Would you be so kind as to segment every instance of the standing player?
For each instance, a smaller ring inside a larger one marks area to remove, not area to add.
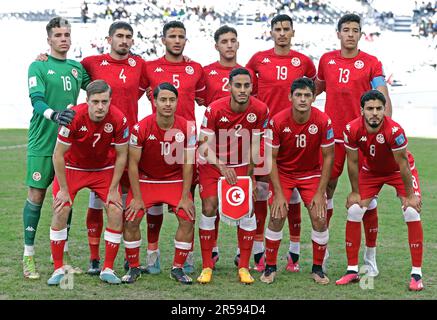
[[[420,214],[421,208],[421,197],[418,174],[413,157],[407,149],[407,139],[401,126],[390,118],[384,115],[386,100],[384,95],[376,90],[371,90],[362,95],[361,100],[362,116],[347,124],[344,133],[344,142],[346,149],[349,175],[352,191],[347,198],[346,249],[348,261],[347,273],[335,283],[341,285],[359,281],[358,268],[358,254],[361,242],[361,222],[370,203],[379,193],[385,183],[394,187],[401,201],[404,218],[408,229],[408,239],[412,262],[411,280],[409,286],[409,290],[418,291],[423,289],[421,266],[423,253],[423,233]],[[358,160],[358,149],[362,152],[364,160],[360,169]]]
[[[326,189],[334,161],[334,136],[330,120],[326,114],[311,106],[315,99],[315,86],[313,80],[306,78],[300,78],[293,82],[289,98],[293,108],[282,111],[272,118],[270,126],[272,136],[271,141],[273,163],[270,177],[271,181],[270,190],[274,193],[270,201],[271,207],[270,220],[266,233],[266,267],[260,281],[267,283],[273,283],[276,273],[277,256],[282,236],[282,230],[288,211],[288,204],[294,188],[297,188],[308,210],[312,224],[312,230],[311,237],[313,245],[313,256],[312,277],[316,283],[328,284],[329,280],[321,269],[329,236],[326,215]],[[322,149],[323,162],[316,156]]]
[[[124,241],[126,249],[126,254],[130,267],[126,275],[122,278],[122,282],[133,283],[141,274],[139,267],[139,257],[141,242],[140,224],[144,214],[144,210],[154,205],[165,203],[169,205],[177,217],[179,224],[174,240],[175,250],[171,277],[183,284],[191,284],[193,280],[184,273],[183,266],[191,248],[194,234],[194,221],[195,217],[194,206],[190,191],[193,172],[193,162],[196,143],[196,136],[191,131],[185,119],[175,114],[178,100],[178,91],[171,83],[162,83],[155,88],[153,94],[157,113],[148,116],[135,125],[131,136],[129,154],[129,174],[131,185],[127,201],[128,205],[125,216]],[[175,152],[177,157],[172,157]]]
[[[145,62],[141,57],[130,54],[130,50],[134,43],[133,36],[133,29],[130,24],[122,21],[116,21],[110,25],[107,39],[111,48],[110,53],[87,57],[80,62],[93,80],[98,79],[104,80],[110,85],[112,92],[111,102],[118,107],[126,116],[130,130],[138,120],[138,109],[139,89],[145,90],[148,86],[148,80],[143,68],[145,68]],[[90,266],[87,274],[95,275],[100,273],[100,262],[99,249],[100,239],[103,227],[103,204],[101,200],[96,197],[94,192],[90,191],[89,206],[87,214],[87,222],[88,238],[90,250]],[[123,199],[127,196],[129,185],[127,170],[121,180]]]
[[[232,70],[229,76],[229,89],[232,96],[222,98],[212,103],[206,110],[201,130],[199,150],[204,150],[207,144],[209,148],[204,152],[200,151],[200,155],[207,160],[205,164],[199,164],[200,195],[202,199],[202,213],[199,225],[199,232],[202,255],[203,269],[197,281],[201,283],[208,283],[212,280],[213,264],[211,255],[215,237],[215,226],[216,214],[218,206],[217,185],[220,176],[224,176],[229,184],[235,184],[237,176],[253,176],[253,159],[257,158],[258,154],[256,150],[260,146],[253,143],[253,135],[261,135],[264,127],[267,123],[268,109],[266,105],[257,99],[250,96],[252,85],[250,72],[243,68],[237,68]],[[247,284],[255,282],[249,272],[249,263],[256,227],[256,220],[254,216],[241,218],[238,228],[238,240],[241,256],[238,267],[238,271],[240,282]],[[232,142],[227,142],[229,137]],[[247,146],[244,150],[243,145]]]
[[[72,60],[67,59],[67,53],[71,45],[71,27],[67,20],[57,17],[50,20],[46,27],[47,35],[47,41],[50,47],[50,54],[46,62],[36,61],[31,64],[28,71],[28,87],[32,105],[34,109],[32,118],[30,122],[27,161],[26,183],[29,187],[27,199],[23,211],[24,233],[24,243],[23,270],[24,277],[37,280],[40,276],[36,268],[34,257],[34,243],[38,224],[47,189],[53,180],[54,174],[52,155],[56,140],[56,134],[59,124],[67,125],[73,120],[74,112],[66,107],[75,104],[81,87],[89,82],[88,76],[80,64]]]
[[[289,100],[288,95],[291,85],[295,79],[305,76],[313,80],[316,75],[316,70],[314,65],[310,58],[298,52],[291,49],[291,41],[294,35],[293,22],[289,15],[282,14],[274,17],[271,22],[271,29],[270,33],[274,41],[274,48],[264,51],[258,52],[252,56],[246,67],[254,71],[258,77],[257,82],[257,97],[269,106],[269,112],[270,118],[285,109],[289,109]],[[267,212],[268,184],[268,176],[258,177],[257,186],[258,193],[255,208],[255,213],[257,217],[257,233],[254,244],[255,262],[255,269],[262,272],[264,268],[264,228]],[[288,217],[289,225],[290,241],[287,270],[293,272],[297,272],[300,268],[298,262],[300,251],[300,224],[301,220],[300,205],[300,196],[296,190],[290,200]]]
[[[58,141],[54,150],[53,161],[56,174],[53,189],[53,216],[50,231],[51,250],[54,262],[54,272],[47,282],[50,285],[59,285],[64,276],[63,249],[67,235],[66,223],[75,197],[78,191],[86,187],[94,191],[105,203],[108,219],[104,237],[106,241],[105,259],[103,269],[100,275],[100,279],[111,284],[117,284],[122,281],[114,274],[113,266],[122,237],[123,217],[123,207],[119,191],[119,182],[125,168],[127,159],[127,145],[129,137],[129,130],[126,117],[111,102],[111,90],[107,83],[102,80],[97,80],[90,83],[87,87],[87,102],[71,108],[76,112],[76,116],[70,125],[61,127],[58,134]],[[116,158],[111,154],[115,144]]]
[[[345,153],[342,132],[347,123],[360,116],[360,98],[363,93],[373,88],[383,93],[387,102],[385,114],[391,117],[392,109],[381,62],[377,58],[358,49],[358,43],[361,37],[361,18],[354,14],[347,14],[340,18],[337,27],[337,36],[340,41],[341,49],[325,53],[320,59],[316,84],[318,93],[326,91],[325,111],[331,119],[335,135],[335,164],[327,190],[328,204],[328,225],[333,212],[333,197],[338,179],[342,172],[345,159]],[[376,262],[376,240],[378,227],[376,198],[370,205],[363,219],[366,238],[366,248],[364,256],[365,264],[369,266],[369,273],[375,277],[378,273]]]
[[[169,82],[178,90],[179,96],[176,114],[191,122],[190,127],[194,134],[196,129],[195,122],[195,99],[205,88],[202,66],[198,63],[193,61],[188,62],[184,60],[183,53],[187,39],[185,26],[182,22],[176,21],[172,21],[165,24],[163,28],[162,42],[165,47],[165,55],[158,59],[146,63],[146,73],[149,77],[151,92],[160,84],[164,82]],[[148,226],[147,233],[148,240],[147,259],[147,268],[148,272],[154,274],[160,272],[160,252],[158,246],[159,234],[163,219],[163,213],[162,206],[153,206],[147,213],[147,222]],[[191,251],[185,269],[188,274],[194,272],[194,260]],[[154,112],[156,109],[153,97],[149,97],[152,102],[152,108]]]

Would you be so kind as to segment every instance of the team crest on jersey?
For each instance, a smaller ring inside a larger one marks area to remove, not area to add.
[[[176,142],[180,143],[184,141],[185,139],[185,137],[183,133],[182,132],[178,132],[177,134],[176,132],[175,138]]]
[[[253,123],[257,120],[257,116],[253,113],[249,113],[247,116],[247,120],[249,123]]]
[[[377,135],[376,138],[377,142],[381,144],[385,143],[385,139],[383,133],[382,135],[381,133]]]
[[[185,71],[187,74],[192,75],[194,74],[194,68],[191,66],[186,66]]]
[[[362,60],[359,60],[355,61],[354,65],[356,69],[362,69],[364,66],[364,62]]]
[[[291,64],[296,67],[300,66],[301,64],[301,60],[299,58],[295,57],[291,59]]]
[[[111,123],[106,123],[104,126],[104,131],[107,133],[112,133],[113,129],[113,127]]]
[[[135,67],[136,66],[136,62],[133,58],[129,58],[128,61],[128,62],[131,67]]]
[[[310,125],[308,130],[310,134],[316,134],[318,131],[318,127],[314,124],[312,124]]]
[[[76,80],[78,76],[78,72],[77,69],[73,68],[71,71],[71,72],[75,79],[76,77]]]
[[[32,179],[35,181],[40,181],[41,179],[41,173],[39,172],[34,172],[32,176]]]

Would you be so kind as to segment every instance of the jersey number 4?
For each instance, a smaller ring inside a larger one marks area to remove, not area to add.
[[[119,79],[123,80],[123,83],[126,83],[126,75],[124,73],[124,68],[123,68],[120,73],[119,75]]]

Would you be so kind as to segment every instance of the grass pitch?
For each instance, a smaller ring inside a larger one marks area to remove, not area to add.
[[[46,282],[53,270],[50,261],[49,229],[51,216],[51,189],[48,190],[39,225],[35,244],[37,265],[41,275],[41,280],[26,280],[22,275],[23,234],[22,211],[28,190],[24,184],[26,156],[26,147],[6,147],[27,144],[27,130],[0,130],[0,222],[0,299],[89,299],[93,300],[106,299],[202,299],[206,300],[221,299],[251,299],[255,300],[302,299],[437,299],[437,214],[437,171],[434,164],[437,158],[437,141],[429,139],[410,139],[409,148],[414,155],[419,172],[423,201],[422,219],[424,231],[424,257],[423,270],[425,290],[416,294],[407,290],[411,265],[407,239],[407,229],[394,188],[384,187],[379,198],[379,234],[377,243],[377,258],[380,274],[373,282],[373,289],[361,289],[358,284],[338,288],[334,283],[345,271],[347,265],[344,239],[346,212],[344,207],[346,196],[350,189],[346,173],[341,177],[335,199],[335,212],[331,221],[329,249],[331,255],[328,275],[332,282],[326,286],[315,285],[310,278],[312,259],[310,235],[310,223],[306,210],[302,208],[301,273],[291,274],[284,271],[288,246],[288,227],[284,226],[284,237],[279,254],[277,279],[273,284],[267,285],[259,281],[259,274],[253,272],[257,282],[250,286],[241,285],[237,279],[237,271],[233,263],[237,240],[235,228],[221,224],[219,238],[220,258],[211,285],[182,286],[169,278],[173,254],[173,240],[177,220],[170,214],[165,214],[160,240],[162,273],[156,276],[144,275],[133,285],[110,286],[101,282],[98,278],[85,275],[75,276],[73,290],[64,290],[57,287],[48,287]],[[82,190],[75,201],[72,226],[69,242],[69,246],[74,265],[86,270],[88,266],[88,249],[85,219],[89,192]],[[195,253],[196,257],[196,271],[193,278],[197,277],[201,268],[200,247],[196,231]],[[124,274],[123,266],[124,249],[122,245],[115,264],[116,271],[120,276]],[[145,234],[143,225],[143,244],[141,254],[141,262],[145,256]],[[197,217],[201,212],[200,199],[196,197]],[[101,241],[101,256],[104,247]]]

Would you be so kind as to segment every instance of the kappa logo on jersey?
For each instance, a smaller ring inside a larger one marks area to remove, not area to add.
[[[381,144],[385,143],[385,139],[383,134],[378,134],[376,137],[377,142]]]
[[[157,67],[154,71],[155,73],[158,72],[164,72],[164,71],[161,67]]]
[[[392,134],[395,134],[399,129],[400,128],[396,126],[392,128]]]
[[[55,70],[49,69],[47,73],[47,75],[53,75],[57,73],[54,71]]]
[[[29,88],[36,87],[37,85],[37,80],[36,76],[33,76],[29,78],[28,81]]]
[[[211,111],[211,107],[208,106],[206,109],[206,112],[210,113]]]
[[[137,145],[138,143],[138,137],[136,135],[132,134],[131,133],[130,140],[130,144],[133,145]]]
[[[185,136],[182,132],[178,132],[177,134],[176,132],[175,138],[176,142],[180,143],[184,141],[185,140]]]
[[[400,134],[396,139],[395,137],[395,141],[398,146],[402,145],[406,141],[405,138],[404,134]]]
[[[329,117],[328,119],[328,122],[327,123],[329,127],[332,123],[331,119]]]
[[[131,67],[135,67],[136,66],[136,62],[133,58],[129,58],[128,61],[128,62]]]
[[[315,134],[318,132],[318,128],[315,124],[311,124],[309,127],[308,132],[309,130],[309,133],[314,135]]]
[[[148,140],[157,140],[157,138],[152,134],[151,133],[147,139]]]
[[[103,60],[100,65],[101,66],[108,66],[109,64],[107,60]]]
[[[71,72],[75,79],[76,77],[76,80],[78,76],[78,72],[77,69],[73,68],[71,71]]]
[[[296,67],[300,66],[301,64],[301,60],[299,58],[295,57],[291,59],[291,64]]]
[[[209,75],[218,75],[218,72],[214,70],[211,70],[209,73]]]
[[[135,124],[133,128],[134,128],[134,130],[138,132],[139,128],[139,125],[137,124]]]
[[[366,136],[362,136],[359,141],[363,142],[367,142],[367,137]]]
[[[186,66],[185,71],[187,74],[192,75],[194,74],[194,68],[191,66]]]
[[[269,58],[268,59],[267,57],[263,59],[262,62],[263,63],[270,63],[271,62]]]
[[[224,116],[218,121],[223,122],[230,122],[227,117]]]
[[[78,130],[84,132],[88,131],[88,130],[86,126],[83,126]]]
[[[337,63],[332,59],[327,63],[330,65],[334,65]]]
[[[112,133],[113,129],[113,127],[111,123],[106,123],[104,126],[104,131],[107,133]]]
[[[284,133],[291,133],[291,129],[289,127],[285,127],[283,130]]]
[[[257,116],[253,113],[249,113],[247,116],[247,118],[246,118],[249,123],[253,123],[257,120]]]
[[[39,172],[34,172],[32,176],[32,179],[35,181],[40,181],[41,179],[41,173]]]
[[[362,60],[359,60],[355,61],[354,65],[356,69],[362,69],[364,66],[364,62]]]
[[[347,124],[346,126],[346,130],[350,132],[350,126],[351,128],[350,124]]]
[[[67,138],[68,136],[69,138],[70,129],[66,128],[68,127],[62,126],[59,132],[60,135]]]
[[[125,125],[127,121],[127,118],[125,117],[123,117],[123,125]]]

